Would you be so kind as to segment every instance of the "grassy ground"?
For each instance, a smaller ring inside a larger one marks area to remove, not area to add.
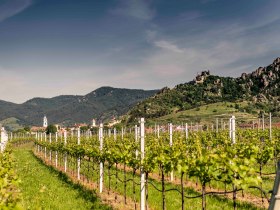
[[[256,119],[258,115],[254,115],[243,112],[239,112],[235,107],[235,103],[225,102],[219,102],[217,103],[200,106],[199,108],[196,108],[188,110],[170,114],[159,118],[155,121],[167,122],[165,121],[174,122],[182,122],[184,121],[196,123],[196,122],[203,123],[215,123],[216,118],[224,118],[228,120],[231,116],[232,115],[234,114],[237,118],[245,120],[245,121],[249,119]],[[239,103],[239,106],[242,107],[246,105],[245,101],[244,103]]]
[[[17,173],[21,181],[20,186],[20,191],[21,189],[23,199],[21,204],[24,209],[45,209],[68,210],[73,209],[77,210],[90,209],[110,209],[112,208],[102,205],[100,201],[93,192],[85,190],[77,185],[73,184],[62,174],[55,171],[50,168],[45,166],[41,161],[34,157],[31,151],[31,145],[27,146],[22,146],[19,148],[15,149],[14,154],[16,161],[16,165]]]

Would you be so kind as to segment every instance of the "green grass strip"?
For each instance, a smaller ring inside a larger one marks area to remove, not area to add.
[[[46,166],[32,154],[30,147],[24,147],[16,148],[14,152],[17,167],[16,170],[21,181],[19,187],[22,193],[22,200],[21,204],[24,209],[42,209],[46,210],[49,209],[64,210],[73,209],[77,210],[90,209],[99,209],[104,210],[111,209],[110,207],[103,205],[94,192],[85,190],[81,186],[74,184],[64,175]]]

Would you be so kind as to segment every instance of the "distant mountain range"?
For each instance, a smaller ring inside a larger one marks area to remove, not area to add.
[[[215,76],[217,75],[211,75],[210,71],[204,71],[197,75],[194,80],[183,84],[180,84],[171,89],[167,87],[164,88],[154,96],[146,99],[139,103],[128,112],[127,123],[134,123],[138,117],[144,117],[147,119],[155,119],[167,115],[194,108],[199,109],[200,106],[218,102],[236,102],[234,103],[246,102],[241,111],[255,114],[272,112],[274,116],[280,116],[280,58],[276,58],[273,63],[265,67],[260,67],[251,73],[244,73],[238,78]]]
[[[25,125],[31,125],[42,126],[44,114],[46,115],[50,124],[58,123],[66,125],[70,125],[74,123],[90,123],[92,119],[96,119],[99,121],[107,120],[124,114],[137,103],[157,93],[159,90],[148,90],[126,89],[107,87],[102,87],[84,96],[72,95],[63,95],[51,98],[34,98],[22,104],[17,104],[0,100],[0,120],[4,124],[10,121],[6,119],[12,119],[13,123],[16,120],[18,124]]]
[[[126,123],[135,123],[139,117],[145,117],[148,121],[194,108],[198,111],[200,106],[221,102],[233,102],[236,110],[256,115],[263,111],[265,113],[272,112],[274,116],[280,117],[280,58],[276,58],[271,65],[264,67],[260,67],[251,73],[243,73],[239,78],[225,77],[211,75],[210,71],[204,71],[197,75],[194,80],[183,84],[178,84],[172,89],[165,87],[160,90],[150,90],[124,89],[108,87],[102,87],[84,96],[64,95],[51,98],[34,98],[22,104],[16,104],[4,101],[0,101],[0,123],[13,125],[15,128],[17,124],[25,125],[34,125],[41,126],[44,114],[48,117],[49,123],[56,124],[70,125],[76,123],[89,123],[93,118],[99,121],[105,121],[109,119],[123,115]]]

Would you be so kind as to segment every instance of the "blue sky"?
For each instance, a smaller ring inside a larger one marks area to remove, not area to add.
[[[280,1],[274,0],[125,0],[0,0],[0,99],[21,103],[33,97],[51,97],[63,94],[86,94],[101,86],[111,86],[115,87],[149,89],[161,88],[165,86],[173,87],[177,84],[187,82],[193,79],[199,71],[208,70],[213,74],[238,77],[243,72],[251,72],[260,66],[266,66],[279,56],[280,44],[279,40],[280,24]]]

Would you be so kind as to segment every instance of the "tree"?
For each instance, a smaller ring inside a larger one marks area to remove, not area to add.
[[[25,130],[26,132],[30,132],[30,127],[26,126],[22,129]]]
[[[49,125],[48,127],[47,125],[46,132],[47,134],[51,134],[49,133],[54,134],[57,132],[57,129],[55,125]]]
[[[89,126],[81,126],[80,129],[81,132],[86,132],[89,128]]]

